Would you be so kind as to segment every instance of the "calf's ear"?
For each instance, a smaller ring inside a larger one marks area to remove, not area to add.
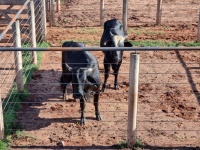
[[[129,42],[125,41],[124,43],[124,47],[132,47],[133,45]]]
[[[111,47],[113,43],[112,41],[105,41],[104,44],[105,47]]]

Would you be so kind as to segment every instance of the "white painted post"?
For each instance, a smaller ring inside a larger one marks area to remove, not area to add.
[[[161,25],[161,21],[162,11],[162,0],[157,0],[157,10],[156,21],[156,25],[159,26]]]
[[[103,26],[104,24],[104,0],[100,0],[100,26]]]
[[[42,36],[43,41],[46,41],[47,33],[46,20],[46,4],[45,0],[42,0],[42,14],[43,18],[42,20],[42,24],[43,38]]]
[[[197,37],[197,42],[200,42],[200,8],[199,11],[199,17],[198,24]]]
[[[3,140],[4,138],[4,126],[3,113],[2,105],[3,103],[1,97],[1,89],[0,91],[0,140]]]
[[[14,51],[15,62],[16,68],[16,79],[18,92],[22,92],[24,91],[23,78],[22,60],[22,52],[20,51]],[[14,37],[13,37],[15,40],[15,47],[19,48],[21,47],[21,43],[20,28],[19,20],[17,20],[13,25],[12,27],[14,32],[12,33],[14,33]]]
[[[136,141],[136,135],[137,113],[138,97],[138,93],[139,75],[139,57],[140,55],[135,53],[131,53],[130,56],[130,65],[129,82],[129,92],[128,109],[128,121],[127,138],[127,142],[129,147],[133,147]]]
[[[34,1],[32,0],[30,0],[30,4],[29,7],[31,11],[31,18],[30,22],[31,20],[30,24],[31,28],[31,33],[30,31],[31,35],[31,47],[36,48],[36,36],[35,21],[35,14]],[[32,51],[32,60],[33,64],[37,64],[37,53],[36,51]]]
[[[124,30],[127,34],[127,21],[128,15],[127,17],[128,9],[128,0],[123,0],[123,5],[122,16],[124,17],[122,17],[124,29]]]

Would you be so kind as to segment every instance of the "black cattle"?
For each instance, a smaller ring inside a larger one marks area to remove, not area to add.
[[[107,20],[104,24],[104,29],[103,34],[101,38],[100,45],[102,47],[132,47],[132,45],[130,42],[126,41],[126,36],[127,36],[123,28],[123,26],[119,21],[115,19],[110,19],[112,20]],[[119,89],[118,82],[118,75],[119,69],[121,65],[123,56],[123,51],[103,51],[104,55],[104,72],[105,70],[104,78],[104,82],[102,88],[103,93],[104,91],[105,90],[108,77],[109,77],[110,68],[111,66],[114,71],[114,75],[115,77],[114,84],[114,89],[118,90]]]
[[[63,51],[62,54],[62,70],[63,70],[61,78],[60,77],[61,86],[63,90],[63,96],[65,100],[66,94],[66,86],[70,83],[72,83],[73,94],[73,98],[76,99],[80,99],[81,117],[80,125],[85,124],[85,117],[84,113],[85,105],[85,101],[89,101],[90,97],[93,92],[94,96],[94,99],[95,113],[97,121],[101,120],[100,111],[99,113],[98,105],[100,88],[101,80],[100,82],[100,77],[97,60],[94,55],[87,51]],[[73,42],[66,42],[64,43],[63,43],[62,47],[85,47],[85,45],[81,43]]]

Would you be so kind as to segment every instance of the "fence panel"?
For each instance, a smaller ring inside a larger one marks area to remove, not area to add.
[[[28,76],[31,72],[31,68],[36,66],[33,65],[31,60],[36,60],[37,58],[36,52],[34,56],[31,55],[32,52],[27,52],[15,51],[0,51],[0,84],[2,103],[2,108],[3,112],[1,111],[4,115],[4,120],[6,123],[6,134],[12,130],[7,128],[8,127],[7,123],[12,124],[13,118],[17,114],[12,114],[15,109],[16,104],[20,98],[19,92],[24,93],[24,84],[28,81]],[[30,1],[26,0],[22,7],[14,6],[7,6],[10,1],[1,7],[6,9],[2,9],[2,12],[7,12],[8,8],[9,9],[13,8],[13,12],[17,12],[15,15],[9,15],[11,19],[7,26],[1,24],[2,31],[0,35],[0,46],[5,48],[8,47],[29,47],[31,46],[36,47],[36,43],[33,43],[34,37],[35,35],[33,34],[35,25],[34,26],[36,20],[37,24],[36,28],[40,28],[40,31],[45,31],[42,25],[42,22],[38,23],[34,16],[34,10],[30,14],[31,10],[28,6]],[[41,46],[43,40],[41,38],[37,40],[38,44],[37,46]],[[36,35],[42,37],[46,36],[41,32],[37,32]],[[39,2],[39,6],[37,5],[35,6],[41,8],[42,1],[38,0]],[[43,17],[43,12],[38,15]],[[3,127],[1,123],[1,130]],[[8,13],[12,12],[9,10]],[[32,22],[30,21],[32,18]],[[30,36],[33,35],[33,37]]]

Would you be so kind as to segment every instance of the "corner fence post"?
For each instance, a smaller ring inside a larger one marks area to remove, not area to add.
[[[128,8],[128,0],[123,0],[123,8],[122,13],[123,17],[122,17],[124,29],[125,33],[127,33],[127,20],[128,16],[127,18]]]
[[[22,92],[24,91],[23,78],[22,60],[22,52],[20,51],[14,51],[15,62],[16,70],[16,79],[18,92]],[[14,37],[12,38],[16,39],[14,44],[16,48],[21,48],[21,43],[20,28],[19,20],[18,20],[12,25],[13,33],[14,33],[13,35]]]
[[[100,26],[103,26],[104,22],[104,0],[100,0]]]
[[[199,11],[199,17],[198,24],[197,37],[197,42],[200,42],[200,8]]]
[[[159,26],[161,25],[161,21],[162,11],[162,0],[157,0],[157,8],[156,21],[156,25]]]
[[[129,147],[133,147],[136,141],[136,135],[137,113],[138,97],[138,93],[139,75],[139,59],[140,55],[135,53],[131,53],[130,56],[130,62],[129,85],[129,92],[128,109],[128,121],[127,138],[127,142]]]
[[[42,18],[43,16],[42,21],[43,22],[42,25],[43,26],[42,28],[43,34],[43,38],[42,36],[43,41],[46,41],[47,32],[46,23],[46,4],[45,0],[42,0]]]
[[[4,125],[3,114],[3,110],[2,107],[3,109],[2,105],[3,103],[1,97],[1,88],[0,91],[0,140],[3,140],[4,138]]]
[[[36,48],[36,36],[35,21],[35,14],[34,1],[32,0],[30,0],[30,4],[29,6],[31,18],[30,23],[31,29],[30,34],[31,32],[31,47]],[[37,64],[37,53],[36,51],[32,51],[32,60],[33,64]]]

